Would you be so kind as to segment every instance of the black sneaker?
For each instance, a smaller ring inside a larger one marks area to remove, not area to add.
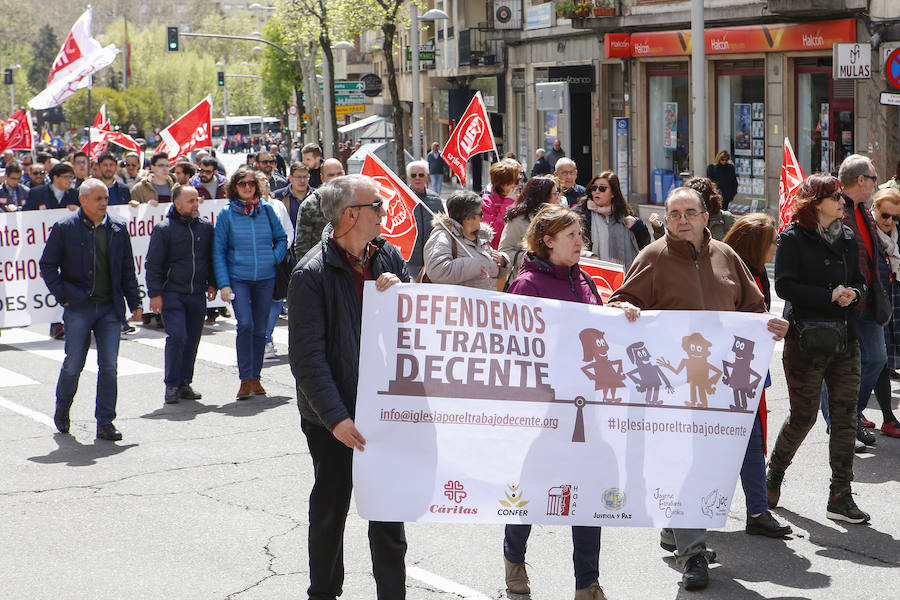
[[[870,515],[860,510],[855,503],[849,490],[837,495],[830,495],[828,500],[826,516],[830,519],[856,524],[864,523],[870,521]]]
[[[856,439],[867,446],[876,446],[876,438],[874,434],[870,431],[862,426],[858,426],[857,431]]]
[[[708,561],[702,553],[694,556],[687,560],[684,568],[682,581],[684,589],[690,591],[703,589],[707,587],[709,581],[708,570]]]

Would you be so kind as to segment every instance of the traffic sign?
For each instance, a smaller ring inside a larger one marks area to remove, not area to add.
[[[885,63],[884,70],[885,76],[888,82],[895,88],[900,89],[900,48],[895,48],[888,56]]]
[[[900,106],[900,94],[896,93],[886,92],[881,92],[880,97],[880,104],[887,105]]]
[[[362,93],[337,93],[335,96],[335,103],[338,105],[344,105],[363,104],[365,100],[365,95]]]
[[[359,112],[365,112],[365,105],[360,104],[358,105],[342,105],[336,106],[336,116],[342,116]]]
[[[365,82],[361,81],[356,81],[338,80],[334,82],[334,88],[335,92],[340,93],[363,92],[365,88]],[[320,90],[324,90],[324,82],[320,81],[318,83]]]
[[[298,108],[297,106],[293,104],[289,106],[288,112],[290,116],[297,116],[298,114]]]

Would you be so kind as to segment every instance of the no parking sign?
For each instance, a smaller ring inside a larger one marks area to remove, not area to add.
[[[885,62],[884,71],[887,81],[895,88],[900,89],[900,48],[895,48],[888,56]]]

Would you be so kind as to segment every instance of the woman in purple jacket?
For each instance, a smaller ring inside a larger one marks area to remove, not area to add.
[[[593,280],[578,265],[583,244],[581,216],[565,206],[547,203],[532,219],[525,236],[527,252],[518,275],[509,288],[508,293],[597,305],[603,305]],[[575,600],[606,600],[598,581],[601,527],[572,526],[572,534],[574,550],[573,557],[576,582]],[[504,559],[508,592],[518,594],[530,594],[529,582],[525,567],[526,544],[531,530],[531,525],[506,525],[504,541]]]

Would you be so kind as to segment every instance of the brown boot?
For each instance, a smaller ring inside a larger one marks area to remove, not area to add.
[[[521,595],[530,594],[529,580],[524,563],[512,563],[504,557],[505,571],[505,578],[508,592]]]
[[[596,581],[586,588],[575,591],[575,600],[607,600],[602,588]]]
[[[261,384],[260,379],[256,379],[252,380],[248,380],[252,390],[252,394],[257,395],[261,395],[266,396],[266,391]]]
[[[236,400],[246,400],[250,398],[253,394],[252,380],[241,380],[241,384],[239,389],[236,395]]]

